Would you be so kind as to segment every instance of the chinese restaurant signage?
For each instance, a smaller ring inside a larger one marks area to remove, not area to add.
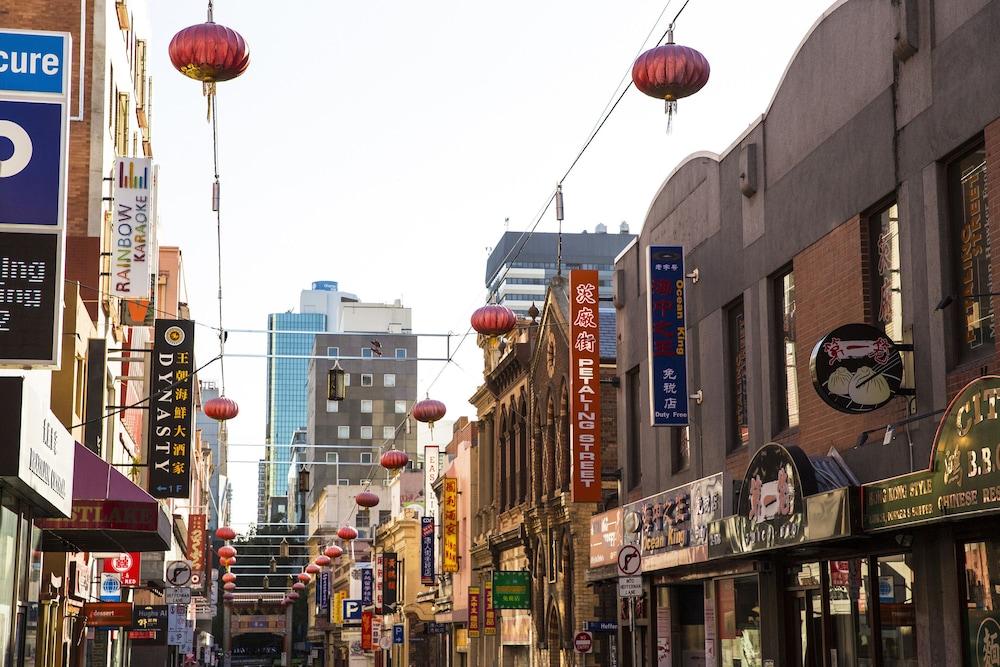
[[[596,568],[615,563],[618,551],[622,544],[622,508],[619,507],[594,516],[590,519],[590,568]]]
[[[718,473],[625,505],[623,520],[623,543],[637,546],[643,556],[643,570],[659,569],[664,566],[706,559],[710,524],[722,518],[725,510],[723,473]],[[677,553],[672,556],[664,555],[698,547],[703,554]],[[613,553],[609,562],[613,562],[617,554],[617,548]]]
[[[374,557],[374,604],[376,616],[383,614],[383,588],[384,560],[382,551],[377,551]]]
[[[188,552],[192,565],[192,574],[191,583],[193,588],[204,591],[206,578],[206,514],[191,514],[188,532]]]
[[[361,570],[361,598],[363,606],[371,606],[374,604],[373,593],[374,570],[370,567]]]
[[[168,629],[168,609],[167,605],[154,605],[152,606],[137,606],[133,608],[132,627],[136,629],[152,631]]]
[[[320,572],[316,578],[315,597],[316,610],[315,617],[325,618],[329,618],[329,611],[331,587],[331,572],[325,568],[324,571]]]
[[[382,601],[383,613],[386,609],[393,610],[396,604],[398,599],[397,593],[398,591],[398,561],[396,552],[383,552],[383,588]]]
[[[348,593],[345,591],[337,591],[333,597],[333,601],[331,605],[332,622],[337,625],[341,625],[344,623],[343,610],[343,602],[347,597]]]
[[[479,638],[481,633],[480,620],[480,610],[481,592],[479,587],[471,585],[468,589],[468,636],[471,638]]]
[[[984,376],[973,381],[960,391],[952,401],[939,425],[932,450],[929,469],[874,483],[864,485],[864,530],[877,530],[959,515],[965,515],[1000,509],[1000,389],[1000,376]]]
[[[493,578],[493,603],[495,609],[531,609],[531,581],[530,572],[524,571],[494,571]]]
[[[372,628],[373,614],[371,610],[362,611],[361,620],[361,649],[364,651],[369,651],[373,650],[372,633]]]
[[[435,535],[434,516],[423,516],[421,519],[421,585],[430,586],[434,585],[435,571],[435,560],[434,547]]]
[[[190,320],[166,320],[156,319],[152,356],[149,444],[148,452],[149,470],[149,493],[155,498],[187,498],[190,494],[190,469],[193,416],[193,390],[194,322]]]
[[[155,223],[152,212],[152,160],[148,158],[118,157],[111,177],[114,184],[113,197],[114,217],[111,256],[111,290],[113,295],[123,298],[147,298],[150,294],[150,278],[154,248],[153,237]]]
[[[685,426],[689,423],[686,356],[685,279],[683,246],[649,246],[647,258],[647,306],[649,355],[651,422],[653,426]]]
[[[867,324],[847,324],[834,329],[818,342],[811,353],[810,366],[814,387],[822,400],[836,410],[849,414],[856,414],[870,412],[884,406],[900,393],[903,371],[903,361],[900,351],[882,330]]]
[[[120,574],[120,583],[122,587],[132,588],[139,587],[141,563],[141,552],[126,552],[119,554],[115,557],[103,559],[103,573]]]
[[[493,588],[493,580],[485,580],[483,588],[483,597],[484,615],[483,634],[486,636],[492,636],[496,634],[497,621],[496,620],[496,611],[494,603]]]
[[[127,627],[131,625],[133,620],[132,603],[128,602],[107,602],[105,603],[85,603],[82,612],[86,627]]]
[[[570,407],[572,498],[574,502],[600,502],[602,497],[601,455],[600,346],[598,272],[594,270],[571,270],[570,275],[570,362],[571,384]]]
[[[442,571],[448,573],[458,572],[458,479],[453,477],[444,477],[442,485]]]

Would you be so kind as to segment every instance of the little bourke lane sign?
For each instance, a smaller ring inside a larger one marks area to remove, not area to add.
[[[953,400],[939,425],[932,449],[930,465],[927,469],[864,486],[864,529],[879,530],[944,518],[1000,510],[1000,376],[985,376],[972,381]]]
[[[150,420],[148,456],[149,464],[149,493],[155,498],[187,498],[190,494],[190,468],[193,422],[194,322],[190,320],[157,320],[153,347],[152,394],[150,405]]]

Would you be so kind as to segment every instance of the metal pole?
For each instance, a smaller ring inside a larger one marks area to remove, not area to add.
[[[638,667],[637,644],[636,619],[635,598],[630,598],[629,602],[630,610],[630,628],[632,652],[632,667]]]

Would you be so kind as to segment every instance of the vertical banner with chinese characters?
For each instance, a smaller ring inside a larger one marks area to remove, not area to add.
[[[383,614],[387,610],[392,610],[396,605],[398,598],[397,594],[398,582],[398,565],[397,554],[394,552],[383,552],[383,589],[382,598]]]
[[[192,565],[192,575],[191,580],[192,588],[199,592],[205,592],[206,574],[206,514],[192,514],[189,521],[188,536],[188,552]]]
[[[487,579],[483,584],[484,594],[483,592],[484,604],[484,617],[483,632],[484,636],[492,636],[496,634],[496,612],[493,599],[493,584],[492,579]]]
[[[425,586],[431,586],[434,584],[435,571],[435,556],[434,551],[435,529],[434,517],[430,516],[425,516],[421,518],[421,584]]]
[[[688,426],[688,404],[686,352],[685,303],[685,278],[682,246],[649,246],[647,276],[649,353],[651,422],[652,426]]]
[[[146,158],[118,157],[116,161],[112,179],[114,184],[113,205],[114,214],[111,257],[111,290],[113,295],[124,298],[145,298],[150,296],[150,276],[153,264],[151,233],[154,223],[152,215],[152,159]]]
[[[372,567],[368,567],[361,570],[361,598],[362,606],[366,607],[374,605],[373,587],[374,581],[374,571]]]
[[[576,502],[600,502],[602,497],[601,458],[600,348],[598,274],[597,270],[571,270],[570,275],[570,354],[571,390],[570,402],[572,500]]]
[[[148,449],[149,493],[156,498],[187,498],[190,494],[190,444],[192,436],[193,414],[192,404],[193,396],[192,384],[194,367],[194,322],[190,320],[166,320],[156,319],[152,355],[149,443]]]
[[[372,629],[373,613],[369,610],[362,611],[361,624],[361,649],[364,651],[369,651],[373,650],[372,633]]]
[[[443,479],[442,490],[442,501],[443,505],[442,512],[442,571],[448,573],[458,573],[458,479],[453,477],[447,477]]]
[[[433,489],[433,484],[436,480],[440,471],[439,446],[435,445],[429,445],[424,447],[424,455],[425,463],[424,467],[425,479],[425,486],[424,493],[426,510],[425,515],[436,519],[438,516],[438,508],[437,497]]]
[[[316,617],[321,618],[328,618],[329,614],[331,583],[331,572],[327,569],[318,574],[316,582]]]
[[[468,587],[468,635],[471,639],[480,637],[481,628],[480,625],[480,605],[481,595],[480,588],[475,586]]]
[[[382,551],[375,552],[374,561],[375,566],[374,573],[374,610],[376,615],[383,615],[383,583],[384,561]]]
[[[344,621],[343,612],[343,600],[347,598],[348,593],[345,591],[338,591],[333,595],[332,614],[332,622],[337,625],[343,625]]]

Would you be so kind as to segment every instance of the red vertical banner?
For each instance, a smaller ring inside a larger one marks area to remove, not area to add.
[[[372,619],[373,615],[371,611],[362,611],[361,624],[361,646],[362,650],[367,651],[373,650],[372,637]]]
[[[601,462],[600,345],[598,272],[594,270],[571,270],[570,275],[570,362],[571,384],[570,405],[572,498],[574,502],[600,502],[602,497]]]
[[[206,566],[206,514],[191,514],[188,532],[188,552],[192,565],[192,586],[197,589],[204,589]]]
[[[487,579],[484,583],[483,587],[484,591],[483,595],[484,601],[484,617],[483,632],[484,636],[492,636],[496,634],[496,611],[494,607],[493,592],[493,584],[492,579]]]
[[[458,518],[458,479],[453,477],[446,477],[443,481],[442,536],[442,571],[448,573],[458,573],[458,557],[459,553],[458,538],[459,523]]]
[[[476,638],[480,637],[481,630],[480,623],[480,606],[481,596],[480,587],[468,587],[468,638]]]

